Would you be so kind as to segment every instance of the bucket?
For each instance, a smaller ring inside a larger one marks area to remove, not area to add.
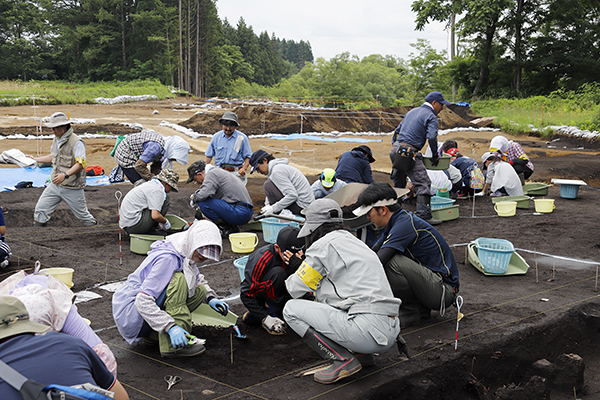
[[[234,261],[234,265],[238,270],[240,277],[241,281],[244,281],[245,275],[245,267],[247,263],[249,256],[244,256]]]
[[[50,275],[58,279],[64,283],[69,289],[73,286],[72,277],[75,269],[69,268],[47,268],[39,270],[39,274]]]
[[[263,238],[265,242],[270,243],[276,243],[278,234],[284,227],[289,226],[299,227],[299,222],[281,220],[280,219],[272,217],[261,219],[263,234]]]
[[[539,213],[551,213],[555,208],[554,199],[536,199],[534,200],[535,206],[535,211]]]
[[[248,253],[253,252],[255,248],[258,243],[258,236],[254,233],[245,232],[243,233],[234,233],[229,235],[229,239],[231,244],[231,248],[233,252],[238,253]]]
[[[507,217],[514,216],[516,213],[517,202],[515,201],[502,201],[504,202],[499,202],[494,204],[494,208],[499,216],[502,217]]]
[[[146,255],[151,249],[150,247],[153,242],[160,240],[164,240],[166,236],[157,235],[135,234],[130,235],[130,251],[135,254]]]

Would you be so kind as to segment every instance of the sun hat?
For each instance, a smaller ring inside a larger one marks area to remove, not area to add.
[[[375,160],[373,157],[371,149],[367,146],[366,145],[362,145],[352,149],[352,151],[353,151],[357,150],[362,152],[367,156],[369,163],[373,163]]]
[[[358,217],[366,214],[367,213],[374,207],[389,206],[398,203],[398,198],[393,198],[395,199],[386,199],[380,200],[372,204],[368,205],[364,205],[354,210],[353,211],[353,215],[354,214]]]
[[[16,335],[24,333],[42,333],[48,331],[50,327],[29,320],[29,314],[25,306],[17,297],[11,296],[0,296],[0,340]]]
[[[323,187],[328,188],[329,188],[333,187],[337,179],[336,176],[336,171],[333,169],[329,168],[325,168],[322,172],[320,178],[321,183]]]
[[[298,235],[299,238],[308,236],[325,223],[334,222],[343,223],[343,213],[338,203],[331,199],[326,199],[317,199],[308,206],[305,213],[306,215],[306,219],[303,226]]]
[[[70,124],[70,121],[66,115],[62,112],[54,112],[49,118],[47,123],[45,123],[45,126],[52,128],[56,127]]]
[[[189,182],[193,181],[195,175],[200,172],[204,171],[206,167],[206,163],[204,161],[200,160],[193,163],[187,168],[188,176],[186,183],[191,183]]]
[[[279,246],[282,252],[288,250],[294,253],[304,248],[305,244],[304,238],[299,238],[298,236],[300,229],[296,227],[290,226],[285,226],[278,234],[276,244]]]
[[[491,152],[485,152],[482,156],[482,162],[484,165],[488,158],[489,158],[495,155]]]
[[[432,91],[426,96],[425,101],[431,104],[434,100],[435,101],[444,105],[450,105],[451,103],[445,99],[441,91]]]
[[[251,172],[252,173],[257,169],[259,162],[269,155],[265,150],[259,149],[254,152],[250,158]]]
[[[235,126],[239,126],[238,119],[238,117],[236,113],[230,111],[226,112],[225,112],[223,116],[219,121],[220,124],[224,126],[225,122],[233,122],[237,125]]]
[[[459,153],[459,150],[456,148],[451,148],[447,150],[446,153],[452,156],[454,156]]]
[[[179,180],[179,176],[177,173],[170,169],[163,169],[156,177],[156,178],[170,186],[175,192],[178,192],[178,188],[177,184]]]

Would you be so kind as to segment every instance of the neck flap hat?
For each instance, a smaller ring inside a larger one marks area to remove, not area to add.
[[[303,226],[298,235],[298,237],[305,237],[309,235],[325,223],[343,223],[343,213],[338,203],[331,199],[317,199],[309,205],[306,211],[306,219]]]
[[[50,327],[30,321],[29,318],[29,314],[24,304],[17,298],[13,296],[0,296],[0,340],[16,335],[24,333],[42,333],[48,331]]]
[[[179,176],[177,173],[170,169],[163,169],[156,177],[156,178],[170,186],[175,192],[178,192],[178,186]]]

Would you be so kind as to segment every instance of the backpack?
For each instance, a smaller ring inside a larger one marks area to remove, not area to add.
[[[96,176],[103,175],[104,173],[104,171],[102,167],[98,165],[92,165],[87,167],[86,168],[86,176]]]
[[[94,391],[83,388],[59,385],[44,385],[32,380],[28,379],[7,364],[0,360],[0,378],[18,391],[24,400],[111,400],[113,398],[99,392],[108,392],[91,384],[85,384],[81,386],[93,389]]]

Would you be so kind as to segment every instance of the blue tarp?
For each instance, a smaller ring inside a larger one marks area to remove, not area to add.
[[[315,136],[303,134],[295,134],[276,136],[272,136],[271,139],[280,140],[300,140],[298,139],[307,140],[319,141],[332,142],[350,142],[359,143],[378,142],[382,142],[382,139],[364,139],[360,138],[338,137],[339,138],[329,137]]]
[[[48,178],[51,174],[52,168],[48,167],[41,168],[37,167],[31,168],[0,168],[0,191],[13,190],[14,186],[20,182],[25,181],[29,181],[33,182],[33,187],[44,187]],[[91,186],[110,185],[107,175],[98,175],[100,176],[86,177],[86,185]]]

